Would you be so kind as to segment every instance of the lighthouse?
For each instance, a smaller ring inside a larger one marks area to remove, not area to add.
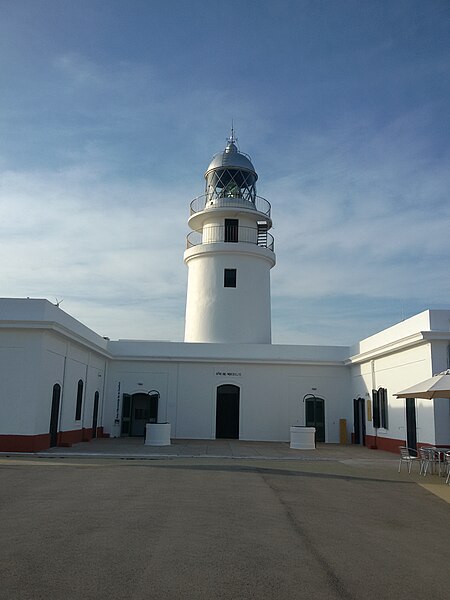
[[[269,231],[272,226],[270,202],[256,195],[256,183],[258,176],[249,156],[238,150],[233,130],[225,148],[214,156],[205,173],[205,193],[191,201],[188,224],[191,231],[187,237],[187,248],[184,254],[184,261],[188,268],[188,279],[185,326],[185,342],[271,344],[271,332],[270,270],[275,265],[274,240]]]

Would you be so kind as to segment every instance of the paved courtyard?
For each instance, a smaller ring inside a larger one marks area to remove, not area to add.
[[[376,459],[377,463],[384,460],[395,461],[399,459],[392,453],[378,451],[374,452],[363,446],[354,445],[318,444],[316,450],[301,450],[291,449],[288,442],[270,442],[216,439],[203,440],[173,439],[170,446],[156,446],[145,445],[143,437],[123,437],[119,438],[100,438],[76,444],[68,448],[55,447],[38,454],[42,456],[83,456],[116,457],[156,458],[185,457],[189,458],[198,457],[292,459],[330,460],[343,459]]]
[[[208,442],[178,444],[178,451],[167,458],[160,449],[143,457],[138,445],[123,445],[115,457],[103,458],[119,449],[121,442],[99,440],[34,456],[0,456],[0,596],[1,600],[124,599],[302,599],[421,598],[448,599],[450,500],[443,479],[398,473],[396,455],[354,447],[324,446],[315,451],[290,453],[288,445],[230,442],[233,448]],[[200,454],[192,458],[195,446]]]

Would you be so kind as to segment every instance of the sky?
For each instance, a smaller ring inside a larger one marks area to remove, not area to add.
[[[271,272],[273,343],[348,345],[426,309],[450,309],[450,160],[449,124],[450,4],[447,0],[219,0],[0,0],[0,297],[47,298],[104,337],[183,341],[187,270],[183,262],[190,200],[204,193],[203,175],[214,153],[223,150],[233,120],[239,148],[250,155],[259,177],[257,194],[271,201],[277,264]]]

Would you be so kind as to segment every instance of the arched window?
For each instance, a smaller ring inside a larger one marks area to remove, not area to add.
[[[372,390],[373,404],[373,428],[380,428],[388,429],[388,408],[387,389],[381,387],[377,390]]]
[[[82,380],[81,379],[78,381],[77,390],[76,409],[75,420],[78,420],[77,421],[81,419],[82,407],[83,391],[83,387],[84,385]]]

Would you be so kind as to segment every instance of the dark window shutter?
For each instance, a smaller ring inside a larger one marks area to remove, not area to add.
[[[84,385],[82,380],[80,379],[78,382],[77,390],[76,409],[75,420],[78,420],[77,421],[81,419],[82,407],[83,391],[83,387]]]
[[[380,410],[379,395],[377,390],[372,390],[373,408],[373,427],[378,429],[380,426]]]
[[[378,391],[380,398],[381,420],[381,426],[386,429],[388,429],[388,410],[387,393],[387,389],[381,387]]]

